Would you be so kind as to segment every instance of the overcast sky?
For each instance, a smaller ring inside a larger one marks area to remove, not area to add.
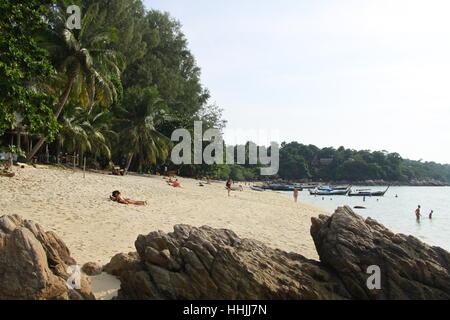
[[[246,142],[249,133],[254,132],[253,140],[260,142],[268,137],[282,141],[297,141],[322,147],[330,146],[396,152],[407,158],[450,163],[450,0],[328,0],[282,0],[276,1],[258,0],[144,0],[148,9],[152,8],[168,12],[181,22],[191,50],[202,70],[202,83],[211,91],[212,101],[225,109],[224,117],[228,122],[226,137],[228,143]]]

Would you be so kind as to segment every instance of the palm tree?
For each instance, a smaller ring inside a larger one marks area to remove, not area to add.
[[[88,109],[77,107],[67,114],[63,115],[61,122],[61,128],[58,141],[58,147],[63,147],[68,151],[72,153],[74,160],[78,153],[83,157],[84,153],[88,151],[95,155],[101,155],[106,156],[109,160],[111,157],[111,149],[108,141],[113,137],[116,137],[116,133],[110,130],[108,121],[110,116],[107,111],[103,111],[96,104]]]
[[[155,128],[167,118],[165,112],[166,106],[156,90],[151,88],[142,89],[135,87],[128,90],[122,102],[122,109],[123,117],[116,120],[120,128],[121,144],[118,149],[128,156],[125,170],[128,171],[134,156],[138,156],[138,170],[142,173],[145,160],[155,165],[159,161],[165,161],[169,155],[170,140]]]
[[[103,30],[98,28],[99,23],[94,23],[94,19],[100,19],[101,13],[98,4],[90,6],[83,18],[81,30],[70,30],[66,28],[65,23],[67,18],[64,8],[66,7],[64,1],[59,1],[59,5],[53,7],[49,19],[49,27],[44,34],[40,34],[38,38],[40,45],[49,51],[51,60],[58,73],[46,83],[42,84],[48,92],[60,95],[54,115],[57,120],[71,94],[82,106],[89,107],[93,105],[95,101],[108,105],[112,104],[117,99],[117,93],[112,78],[120,79],[120,70],[123,66],[123,62],[115,51],[108,48],[111,43],[117,40],[116,31],[111,29]],[[45,137],[41,138],[28,155],[27,160],[30,161],[44,143]],[[66,84],[61,87],[62,82]]]
[[[95,159],[98,156],[104,156],[111,160],[111,141],[118,139],[118,134],[111,129],[112,115],[110,111],[96,104],[90,108],[86,109],[81,109],[82,113],[80,117],[85,119],[90,125],[88,130],[92,148],[93,149],[89,150],[93,155]]]
[[[77,150],[84,152],[86,150],[91,150],[92,145],[89,139],[89,123],[85,122],[79,118],[75,116],[63,116],[61,123],[61,129],[60,129],[58,142],[60,146],[65,148],[69,152],[73,154],[73,167],[75,167],[76,158]]]

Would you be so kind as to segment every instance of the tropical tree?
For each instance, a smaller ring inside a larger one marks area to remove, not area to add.
[[[73,153],[73,159],[78,153],[83,158],[85,152],[89,152],[94,155],[94,158],[99,155],[111,159],[111,152],[110,141],[117,137],[116,133],[110,129],[110,123],[111,115],[109,111],[102,108],[97,104],[89,108],[85,108],[77,107],[63,115],[61,122],[61,129],[58,138],[58,157],[59,155],[59,149],[63,148],[69,152]]]
[[[39,44],[49,52],[51,60],[58,72],[57,76],[49,79],[44,85],[49,92],[59,92],[59,98],[54,115],[55,119],[58,119],[71,94],[73,99],[77,99],[80,105],[90,107],[97,101],[106,105],[112,104],[117,98],[117,93],[114,81],[120,80],[120,70],[123,65],[122,59],[110,48],[110,44],[118,40],[116,29],[100,29],[97,20],[105,19],[97,4],[90,6],[83,17],[81,30],[68,30],[65,25],[68,16],[65,10],[66,6],[65,1],[58,1],[58,5],[54,7],[49,15],[49,28],[39,35]],[[45,137],[41,137],[27,157],[30,161],[45,141]],[[60,83],[64,83],[63,88]]]
[[[58,142],[61,147],[63,147],[69,152],[73,153],[73,165],[75,168],[77,150],[81,150],[83,152],[86,150],[91,150],[92,146],[89,137],[89,123],[82,121],[75,116],[62,116],[61,127],[58,139]]]
[[[35,32],[45,30],[47,24],[43,18],[47,11],[47,5],[53,4],[53,0],[30,0],[26,1],[16,0],[1,0],[0,5],[0,114],[0,136],[7,130],[12,129],[16,123],[17,113],[22,119],[22,125],[26,126],[29,132],[35,134],[45,134],[51,138],[57,132],[58,126],[53,116],[52,107],[54,103],[53,97],[38,92],[30,87],[30,80],[38,80],[38,77],[46,77],[55,72],[46,57],[46,51],[39,48],[33,36]]]
[[[126,171],[128,171],[134,157],[138,157],[138,171],[143,172],[145,160],[154,165],[164,161],[168,158],[170,143],[170,139],[165,136],[157,130],[157,126],[162,122],[167,119],[167,107],[164,102],[160,97],[156,89],[150,88],[142,89],[138,87],[128,89],[121,104],[121,111],[122,117],[116,119],[117,124],[120,129],[119,134],[121,139],[118,149],[128,156],[126,167]]]

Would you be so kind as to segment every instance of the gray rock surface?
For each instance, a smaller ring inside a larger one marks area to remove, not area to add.
[[[395,234],[371,218],[364,219],[356,214],[348,207],[340,207],[331,217],[323,215],[312,219],[311,234],[313,238],[322,264],[332,269],[339,278],[354,299],[450,299],[450,254],[442,248],[429,246],[414,237],[400,234]],[[368,276],[367,268],[373,265],[379,266],[381,278],[381,290],[369,290],[365,284]]]
[[[196,228],[185,225],[176,225],[173,233],[153,232],[146,236],[140,235],[135,243],[138,255],[116,255],[109,264],[104,267],[105,270],[119,277],[122,283],[118,298],[123,299],[342,299],[351,298],[338,279],[324,267],[299,255],[272,249],[257,241],[240,238],[230,230],[214,229],[207,227]]]
[[[312,219],[311,233],[320,257],[320,262],[309,260],[300,255],[270,248],[258,241],[239,238],[233,231],[206,227],[197,228],[185,225],[175,225],[173,233],[155,232],[139,236],[135,243],[137,253],[117,254],[103,270],[120,277],[121,283],[118,299],[313,299],[450,299],[450,254],[441,248],[429,246],[413,237],[393,233],[372,219],[364,219],[356,214],[348,207],[338,208],[332,216],[322,216]],[[372,274],[366,271],[372,265],[380,266],[381,288],[372,290],[366,285]]]

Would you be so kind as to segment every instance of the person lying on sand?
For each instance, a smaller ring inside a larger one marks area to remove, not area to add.
[[[121,194],[120,191],[117,190],[112,192],[111,200],[123,204],[143,205],[147,205],[148,204],[147,201],[137,201],[129,199],[124,198]]]
[[[174,188],[178,188],[182,186],[181,185],[178,181],[178,179],[177,179],[171,183],[168,184],[174,187]]]

